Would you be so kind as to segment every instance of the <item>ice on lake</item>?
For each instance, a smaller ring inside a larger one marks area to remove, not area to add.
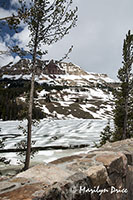
[[[33,127],[32,136],[32,140],[36,142],[34,146],[44,147],[47,146],[62,146],[79,145],[83,144],[88,145],[90,146],[85,148],[79,149],[57,150],[52,150],[40,151],[37,153],[34,159],[35,162],[49,162],[58,158],[71,155],[89,151],[93,149],[94,147],[94,142],[98,142],[99,141],[100,133],[106,125],[107,124],[107,120],[91,119],[79,119],[57,120],[52,120],[44,119],[46,120],[41,120],[39,124],[37,126]],[[18,130],[19,124],[20,125],[26,128],[27,121],[22,122],[18,121],[0,121],[0,126],[1,130],[0,134],[0,138],[5,138],[5,147],[3,147],[7,149],[11,148],[15,148],[15,146],[13,146],[22,140],[27,136],[24,136],[22,130]],[[11,164],[16,164],[17,160],[19,159],[17,155],[14,153],[7,153],[3,155],[10,159],[11,159]]]

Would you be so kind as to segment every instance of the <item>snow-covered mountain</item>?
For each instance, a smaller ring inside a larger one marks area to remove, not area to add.
[[[41,86],[37,88],[35,103],[36,107],[40,107],[45,114],[45,118],[56,118],[60,119],[75,118],[98,119],[107,118],[111,118],[112,114],[113,104],[114,98],[112,94],[112,90],[116,87],[117,84],[105,74],[101,74],[93,73],[86,72],[78,66],[74,64],[70,63],[53,61],[42,61],[38,60],[37,65],[36,77],[35,79],[37,83]],[[15,64],[10,63],[9,65],[5,66],[0,69],[0,80],[20,81],[25,80],[29,80],[31,76],[30,71],[30,61],[22,59]],[[19,103],[26,103],[26,97],[25,93],[17,97]],[[10,83],[8,81],[5,87],[9,87]]]

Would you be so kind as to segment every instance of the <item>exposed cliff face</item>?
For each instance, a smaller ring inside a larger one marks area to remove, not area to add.
[[[65,71],[64,70],[59,67],[61,66],[58,66],[58,64],[52,60],[44,67],[43,72],[43,73],[49,75],[53,74],[56,75],[61,74],[59,75],[65,74]]]
[[[133,139],[128,139],[126,140],[120,141],[113,143],[108,143],[101,148],[85,154],[80,154],[62,158],[52,162],[48,164],[43,164],[37,165],[9,180],[0,181],[0,200],[6,199],[13,200],[19,199],[20,200],[24,199],[33,200],[108,200],[132,200],[133,198]]]
[[[65,71],[65,74],[74,75],[80,76],[83,75],[88,75],[88,73],[83,70],[78,66],[77,66],[70,62],[71,63],[62,62],[60,63],[59,64],[60,68]]]
[[[45,114],[46,117],[55,118],[108,118],[112,117],[113,101],[112,89],[117,86],[115,84],[106,74],[99,74],[86,72],[79,67],[71,63],[60,62],[54,61],[42,61],[38,60],[37,63],[36,78],[36,82],[42,86],[37,90],[37,96],[35,100],[36,106],[40,107]],[[7,79],[13,81],[21,79],[26,80],[30,80],[30,68],[31,64],[29,60],[20,60],[19,62],[13,65],[11,63],[7,66],[1,67],[0,73],[1,81]],[[21,94],[20,99],[24,102],[22,103],[26,102],[26,96]],[[4,87],[9,87],[9,83]]]
[[[50,75],[54,74],[56,75],[60,74],[59,75],[63,74],[64,75],[70,75],[85,76],[90,75],[94,76],[94,77],[92,77],[92,81],[95,76],[95,80],[97,77],[97,79],[102,78],[100,79],[108,78],[108,82],[112,82],[114,80],[109,79],[109,77],[105,74],[90,73],[85,71],[78,66],[70,62],[68,63],[64,62],[60,62],[52,60],[50,61],[46,60],[42,61],[43,60],[37,60],[37,71],[41,71],[40,72],[40,73]],[[0,68],[0,74],[1,76],[5,74],[12,75],[17,75],[19,74],[24,75],[25,73],[30,74],[31,61],[28,59],[22,59],[17,62],[18,63],[13,64],[12,62],[7,65]],[[37,72],[35,73],[39,74]]]

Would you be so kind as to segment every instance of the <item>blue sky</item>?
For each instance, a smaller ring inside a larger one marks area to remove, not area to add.
[[[60,59],[68,50],[71,45],[75,46],[74,47],[69,60],[66,61],[75,63],[85,70],[91,72],[106,73],[112,78],[116,79],[118,69],[120,68],[122,61],[122,51],[123,41],[128,30],[133,30],[133,14],[132,10],[133,6],[133,0],[73,0],[74,5],[78,6],[79,11],[78,12],[78,20],[77,27],[70,31],[70,34],[64,37],[64,39],[53,45],[49,47],[42,47],[49,50],[49,54],[44,57],[44,59]],[[18,40],[21,47],[25,47],[29,40],[29,32],[27,27],[23,27],[23,30],[17,34],[15,33],[5,32],[7,31],[6,27],[0,34],[0,50],[6,50],[7,44],[11,45],[13,40]],[[7,7],[0,7],[0,17],[10,16],[16,6],[17,0],[6,0]],[[14,59],[12,56],[7,56],[3,55],[5,56],[0,57],[0,66],[6,64]],[[20,59],[18,56],[15,56],[15,62]],[[0,0],[1,3],[4,0]]]

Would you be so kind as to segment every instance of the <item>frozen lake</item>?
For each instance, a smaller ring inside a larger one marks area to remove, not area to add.
[[[41,120],[37,127],[33,127],[32,138],[33,141],[35,141],[35,145],[34,146],[44,147],[49,146],[62,146],[79,145],[83,144],[88,145],[90,146],[82,149],[54,150],[39,151],[36,155],[33,161],[38,162],[48,162],[64,156],[67,156],[80,153],[82,152],[86,152],[92,150],[94,145],[94,142],[98,142],[99,140],[100,133],[106,125],[107,124],[107,120],[78,119],[60,120],[50,120],[46,119],[48,120]],[[19,125],[26,127],[26,121],[21,122],[19,121],[0,121],[0,126],[1,130],[0,134],[0,138],[5,138],[5,149],[14,148],[16,147],[14,145],[21,141],[21,140],[25,139],[26,136],[24,136],[22,130],[18,129]],[[17,153],[7,153],[3,155],[11,160],[11,164],[16,164],[19,157],[15,154]]]

